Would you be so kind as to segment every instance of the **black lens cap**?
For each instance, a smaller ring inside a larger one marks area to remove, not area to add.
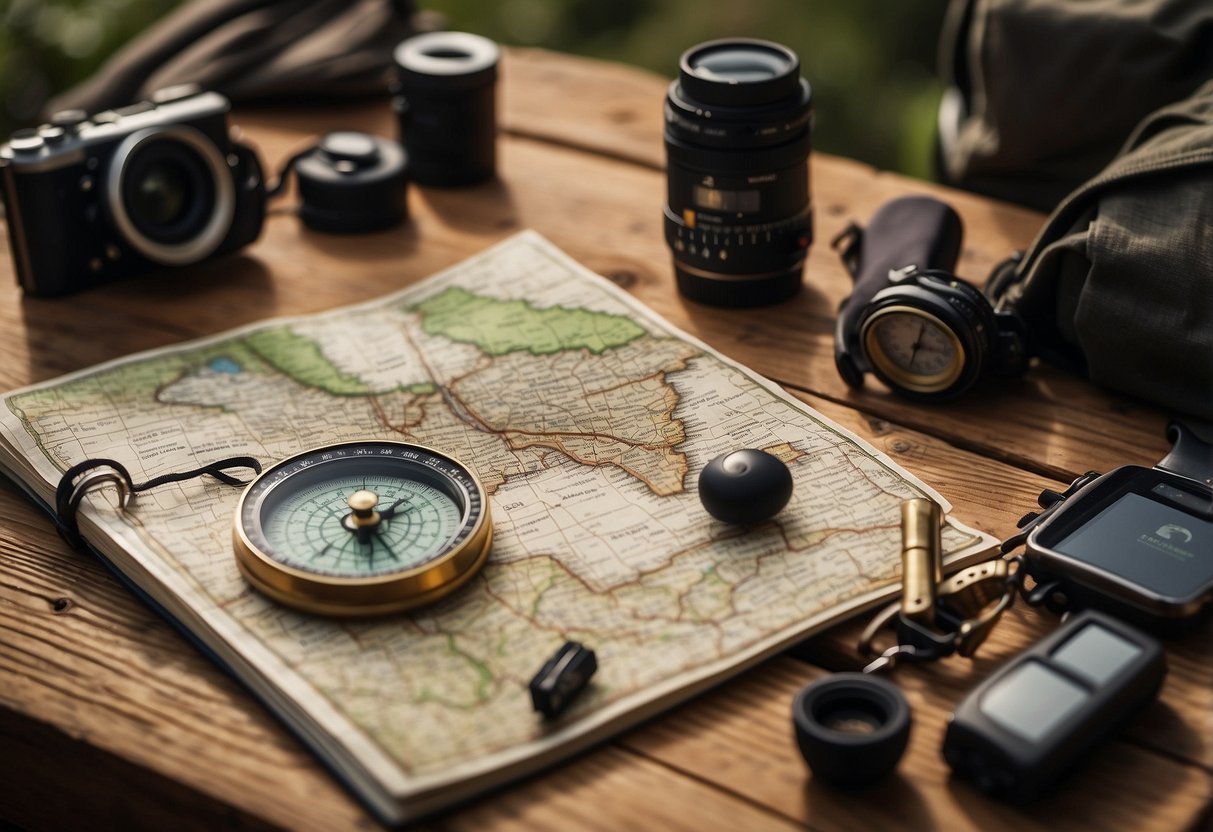
[[[904,752],[910,733],[910,708],[902,692],[887,680],[867,674],[849,672],[832,674],[807,686],[798,693],[793,704],[793,718],[798,745],[815,778],[843,788],[861,787],[881,779],[893,770]]]
[[[302,206],[299,214],[310,228],[333,233],[355,233],[377,231],[399,224],[407,216],[406,199],[407,188],[406,157],[399,143],[352,130],[327,133],[320,142],[294,163]]]

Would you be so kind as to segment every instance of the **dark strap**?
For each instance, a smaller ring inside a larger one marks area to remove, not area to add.
[[[88,79],[54,99],[47,109],[81,108],[91,112],[128,105],[148,98],[159,88],[188,82],[221,93],[235,103],[260,102],[290,102],[314,106],[318,103],[388,93],[387,78],[393,47],[414,32],[415,0],[195,0],[184,3],[120,50]]]
[[[1168,428],[1168,436],[1173,444],[1171,451],[1153,467],[1213,486],[1213,424],[1192,419],[1183,422],[1176,420],[1171,422]]]
[[[247,468],[259,474],[263,468],[258,460],[248,455],[221,460],[189,471],[168,473],[139,484],[135,484],[127,468],[115,460],[103,458],[88,459],[71,467],[63,474],[56,489],[55,510],[55,523],[60,534],[73,548],[82,549],[85,544],[79,533],[76,515],[81,498],[94,486],[107,481],[118,486],[123,507],[130,494],[142,492],[169,483],[184,481],[205,475],[212,477],[227,485],[242,486],[249,482],[225,473],[228,468]]]

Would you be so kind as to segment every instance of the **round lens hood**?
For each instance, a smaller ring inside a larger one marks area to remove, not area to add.
[[[837,673],[810,684],[800,691],[793,703],[793,718],[798,745],[814,776],[833,785],[848,788],[860,787],[877,781],[892,771],[904,752],[910,733],[910,708],[904,696],[897,687],[884,679],[861,673]]]
[[[496,43],[484,37],[470,33],[446,31],[416,35],[401,42],[394,51],[393,56],[400,85],[406,89],[422,89],[448,92],[469,89],[491,84],[496,80],[500,51]]]
[[[800,87],[798,56],[787,47],[765,40],[736,38],[711,41],[695,46],[683,53],[680,59],[679,83],[684,94],[697,102],[712,106],[739,107],[759,107],[799,95]]]
[[[164,265],[185,265],[203,260],[218,248],[230,232],[235,211],[235,186],[226,159],[214,143],[196,129],[183,124],[139,130],[126,137],[117,147],[109,165],[106,193],[106,204],[110,218],[128,244],[148,259]],[[143,203],[135,196],[144,177],[162,179],[160,186],[165,192]],[[153,207],[157,200],[180,200],[177,207],[158,209]],[[166,211],[162,216],[156,216],[157,209]]]

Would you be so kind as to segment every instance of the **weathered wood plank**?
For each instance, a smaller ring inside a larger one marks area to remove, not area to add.
[[[735,830],[790,830],[800,827],[760,803],[740,798],[715,786],[715,776],[702,782],[618,747],[607,746],[580,757],[506,791],[490,795],[433,822],[438,829],[477,832],[486,829],[564,832],[571,829],[599,830],[652,829],[692,832],[713,828]]]

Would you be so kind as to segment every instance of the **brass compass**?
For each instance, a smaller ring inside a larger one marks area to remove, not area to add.
[[[248,582],[271,599],[310,613],[345,616],[373,615],[410,609],[438,601],[468,581],[486,561],[491,547],[492,530],[488,500],[474,472],[454,458],[425,446],[389,441],[360,441],[325,446],[288,458],[268,468],[247,487],[236,509],[233,540],[237,563]]]

